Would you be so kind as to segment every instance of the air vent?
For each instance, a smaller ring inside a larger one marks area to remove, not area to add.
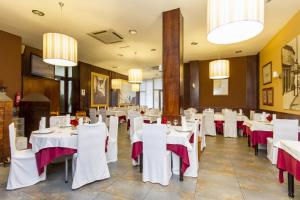
[[[124,39],[120,34],[113,30],[110,29],[108,30],[99,31],[95,32],[89,33],[89,35],[98,40],[104,43],[105,44],[110,44],[122,42]]]

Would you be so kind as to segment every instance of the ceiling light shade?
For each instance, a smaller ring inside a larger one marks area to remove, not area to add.
[[[140,69],[131,69],[129,70],[128,81],[130,83],[142,83],[142,78],[143,80],[142,74],[142,70]]]
[[[251,38],[259,34],[263,30],[264,26],[264,0],[208,0],[207,11],[207,38],[209,42],[217,44],[228,44],[240,42]]]
[[[136,92],[140,91],[140,85],[138,84],[131,84],[132,90],[132,91]]]
[[[111,81],[112,87],[111,85],[112,89],[118,90],[116,89],[121,89],[122,85],[122,80],[120,79],[112,79]]]
[[[229,60],[214,60],[209,63],[209,78],[212,79],[224,79],[229,78]]]
[[[59,33],[47,33],[43,34],[43,61],[50,64],[58,66],[76,66],[77,64],[77,40],[69,36]]]

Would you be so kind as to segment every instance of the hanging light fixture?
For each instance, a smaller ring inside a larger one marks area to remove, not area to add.
[[[228,44],[240,42],[251,38],[259,34],[263,30],[264,26],[264,0],[208,0],[207,11],[207,31],[208,33],[207,38],[209,42],[217,44]]]
[[[129,70],[128,81],[130,83],[142,83],[142,78],[143,80],[142,74],[142,70],[140,69],[131,69]]]
[[[132,91],[136,92],[140,91],[140,84],[131,84],[132,90]]]
[[[121,89],[122,85],[122,80],[120,79],[113,79],[111,80],[112,88],[113,89],[118,90],[116,89]]]
[[[69,36],[61,33],[46,33],[44,34],[43,35],[43,61],[52,65],[63,66],[76,66],[77,64],[77,40],[72,37]],[[65,5],[61,2],[59,2],[59,6],[61,7],[61,17],[62,15],[62,7]]]
[[[229,78],[229,60],[214,60],[209,63],[209,78],[212,79],[224,79]]]

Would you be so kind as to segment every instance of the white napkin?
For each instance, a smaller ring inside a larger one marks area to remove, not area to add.
[[[182,128],[184,131],[187,127],[186,117],[185,116],[181,116],[181,122]]]
[[[41,117],[40,123],[39,126],[39,130],[42,130],[46,128],[46,117]]]
[[[70,126],[71,119],[70,114],[67,114],[66,116],[66,120],[65,122],[66,124],[64,125],[69,126]]]
[[[81,118],[83,117],[79,118],[78,123],[78,125],[83,125],[83,118]]]
[[[275,120],[276,118],[276,114],[272,114],[272,120]]]
[[[161,124],[161,118],[157,118],[157,124]]]
[[[242,109],[239,109],[239,114],[242,115],[243,113]]]

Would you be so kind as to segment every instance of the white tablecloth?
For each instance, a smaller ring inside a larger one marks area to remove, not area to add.
[[[283,149],[285,151],[292,156],[297,160],[300,161],[300,142],[298,141],[282,140],[281,139],[279,148]]]
[[[170,132],[171,133],[167,134],[167,144],[177,144],[185,146],[189,150],[193,149],[192,148],[191,144],[190,144],[189,140],[193,133],[193,131],[181,132],[175,130],[174,127],[172,127],[170,128]],[[144,140],[142,138],[142,130],[140,130],[133,134],[132,143],[133,143]]]
[[[41,149],[53,147],[59,147],[77,149],[77,135],[74,135],[77,131],[70,128],[50,128],[46,130],[50,130],[54,132],[51,133],[43,134],[33,132],[31,135],[29,142],[31,143],[33,152],[36,153],[40,151]]]
[[[271,122],[263,121],[245,120],[247,121],[244,121],[243,125],[247,126],[249,127],[251,131],[273,131],[273,124]],[[300,127],[298,127],[299,133],[300,131]]]
[[[214,120],[217,121],[224,121],[224,115],[220,113],[215,113],[214,116]],[[241,115],[237,114],[237,121],[244,121],[248,120],[248,117],[244,115]],[[202,113],[198,114],[200,113],[196,114],[196,118],[199,119],[201,119],[203,114]]]

